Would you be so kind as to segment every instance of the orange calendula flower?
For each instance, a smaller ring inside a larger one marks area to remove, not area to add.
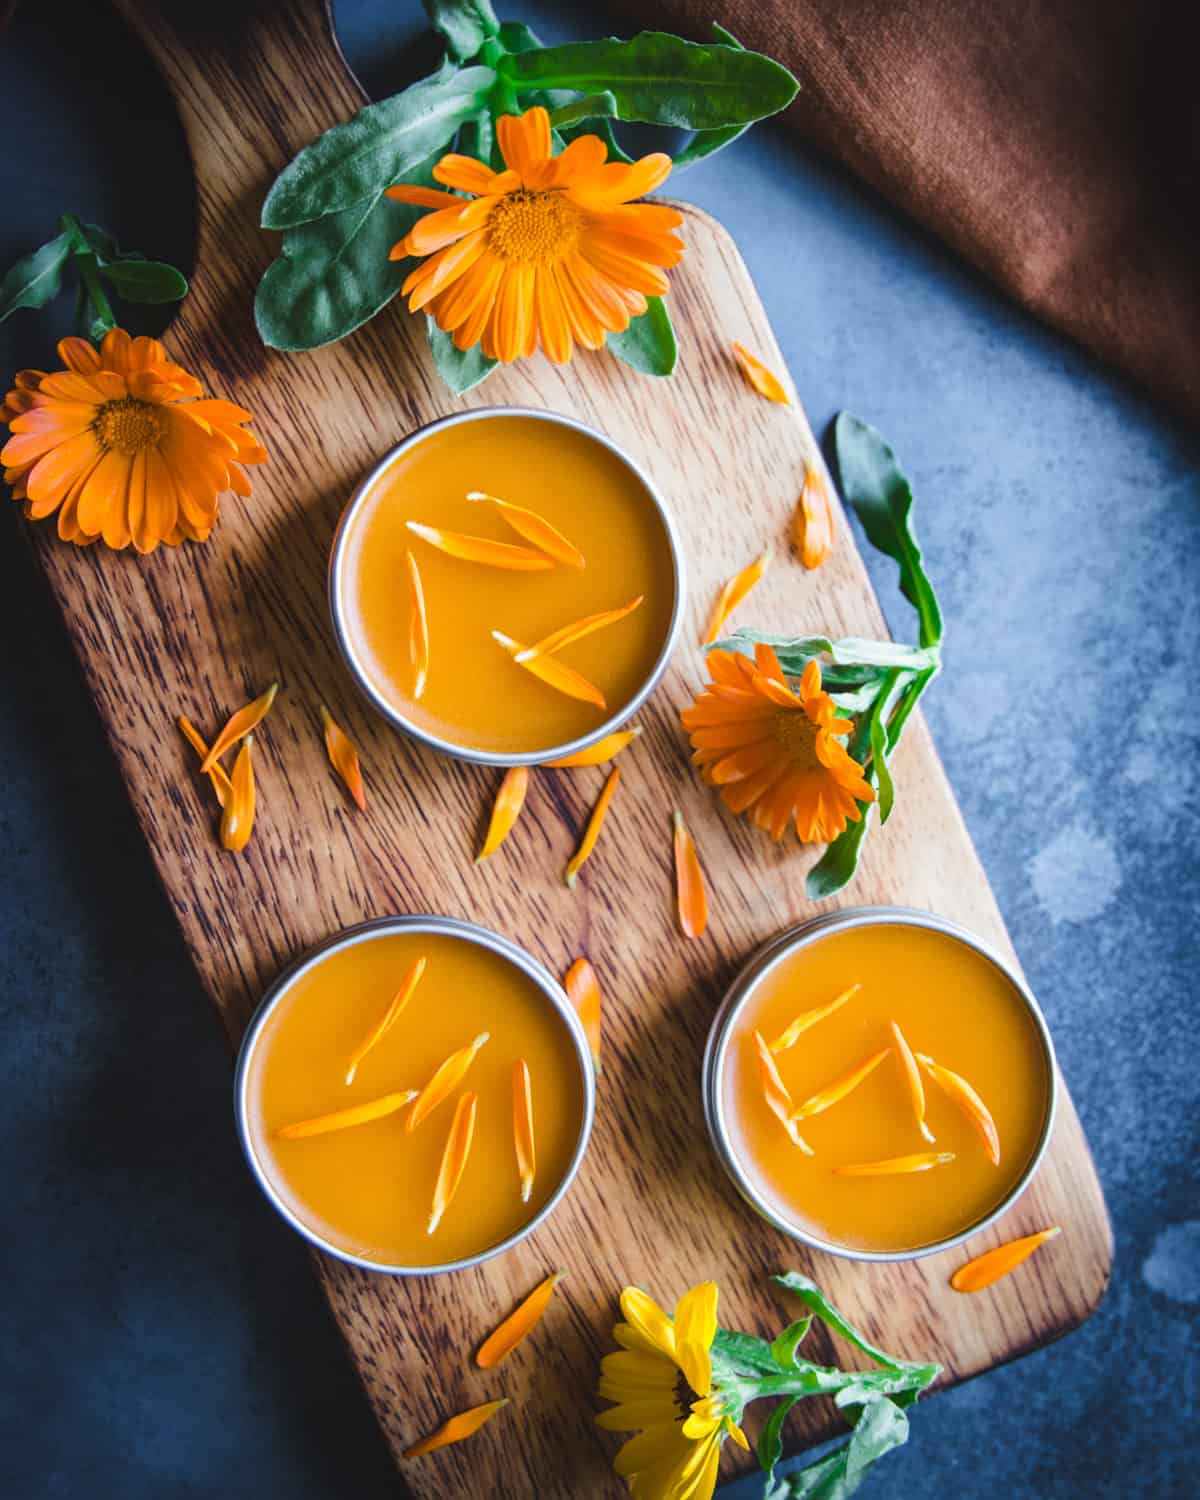
[[[386,190],[392,199],[431,209],[392,250],[391,258],[425,257],[401,287],[412,311],[426,310],[461,350],[480,344],[485,356],[507,362],[533,354],[538,346],[556,364],[570,360],[575,345],[598,350],[609,332],[620,332],[647,309],[647,297],[668,292],[666,270],[677,263],[684,247],[675,232],[682,217],[668,206],[633,202],[663,184],[671,169],[671,158],[659,152],[628,165],[609,161],[606,145],[598,135],[581,135],[555,157],[548,112],[541,106],[499,119],[496,137],[506,168],[498,173],[478,160],[454,153],[442,157],[432,176],[453,193],[400,183]]]
[[[365,792],[358,754],[353,742],[332,716],[323,703],[320,709],[328,758],[360,810],[366,812]]]
[[[713,679],[680,718],[693,743],[693,760],[709,784],[720,787],[722,799],[734,814],[748,813],[755,824],[779,841],[793,820],[801,842],[829,842],[862,815],[858,803],[874,801],[876,794],[840,741],[854,726],[838,717],[832,699],[821,690],[821,669],[815,660],[808,663],[795,692],[788,684],[774,649],[758,643],[754,660],[729,652],[711,651],[707,658]]]
[[[500,1409],[508,1404],[508,1398],[503,1398],[470,1409],[451,1418],[433,1434],[413,1445],[404,1452],[404,1458],[415,1458],[460,1441],[474,1434],[494,1416]]]
[[[13,434],[0,452],[5,478],[30,519],[44,519],[57,512],[59,536],[83,546],[102,539],[109,547],[149,553],[159,545],[206,540],[216,522],[219,494],[231,490],[246,497],[252,491],[244,466],[264,462],[268,453],[246,427],[253,414],[225,400],[204,398],[200,382],[168,359],[160,341],[112,329],[97,348],[78,336],[61,340],[57,349],[66,369],[52,372],[22,371],[0,409]]]
[[[804,483],[793,522],[793,534],[796,550],[804,567],[811,570],[820,567],[831,555],[834,543],[834,518],[831,497],[824,477],[816,467],[809,465],[806,469]]]

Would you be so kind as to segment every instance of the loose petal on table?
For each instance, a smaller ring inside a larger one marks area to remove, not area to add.
[[[564,878],[568,888],[573,888],[580,870],[595,848],[621,775],[620,767],[614,767],[608,777],[590,817],[578,849],[567,865]]]
[[[617,732],[605,737],[586,749],[560,759],[544,762],[548,768],[577,768],[601,764],[613,759],[642,734],[641,727],[636,726],[630,730]]]
[[[404,1458],[415,1458],[470,1437],[489,1421],[501,1408],[509,1404],[507,1397],[469,1409],[451,1418],[433,1434],[408,1448],[404,1453]]]
[[[229,776],[219,762],[214,762],[207,774],[217,799],[219,806],[223,808],[231,791]],[[203,761],[209,755],[209,747],[189,719],[181,714],[177,720],[179,728],[188,742]]]
[[[796,551],[804,567],[811,570],[822,566],[833,552],[835,529],[832,501],[824,475],[813,464],[806,467],[804,483],[793,521],[793,538]]]
[[[723,585],[714,605],[703,641],[704,645],[710,645],[719,639],[730,615],[761,580],[770,565],[771,556],[768,550]]]
[[[321,713],[326,751],[331,764],[345,785],[352,798],[361,811],[366,811],[365,789],[357,750],[350,738],[334,719],[326,706],[321,704]]]
[[[790,405],[790,399],[785,388],[779,379],[765,364],[752,354],[739,342],[735,341],[732,346],[735,356],[742,371],[752,388],[760,395],[773,402]]]
[[[958,1292],[969,1293],[981,1291],[1008,1274],[1032,1255],[1044,1243],[1060,1234],[1060,1228],[1055,1226],[1010,1242],[978,1256],[956,1271],[951,1278],[951,1286]]]
[[[475,859],[477,864],[490,857],[500,846],[509,834],[522,810],[528,786],[528,770],[525,766],[511,767],[505,774],[497,793],[484,843]]]
[[[220,829],[220,839],[223,847],[230,852],[241,852],[248,844],[253,828],[256,800],[252,755],[253,735],[249,735],[244,740],[235,759],[230,779],[230,789],[222,810]]]
[[[580,1018],[591,1052],[596,1072],[601,1073],[601,1030],[602,994],[594,968],[586,957],[580,957],[573,962],[565,977],[564,986],[571,1002]]]
[[[268,713],[278,692],[278,682],[273,682],[261,696],[232,715],[211,746],[201,765],[201,771],[206,774],[228,749],[253,731]]]
[[[476,1364],[483,1369],[492,1369],[509,1355],[516,1346],[525,1339],[542,1318],[558,1283],[564,1273],[556,1272],[544,1279],[496,1329],[485,1341],[476,1355]]]
[[[706,891],[702,871],[694,843],[680,811],[676,808],[673,819],[673,846],[678,920],[685,936],[694,939],[701,937],[706,929],[708,912]]]

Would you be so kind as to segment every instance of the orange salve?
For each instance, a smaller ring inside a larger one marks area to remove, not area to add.
[[[753,985],[732,1028],[720,1084],[731,1150],[754,1189],[779,1218],[826,1244],[865,1252],[894,1253],[920,1249],[964,1232],[999,1207],[1023,1176],[1040,1143],[1052,1090],[1046,1049],[1024,998],[1002,971],[974,948],[943,931],[897,923],[879,923],[830,932],[785,955]],[[794,1144],[764,1098],[754,1032],[771,1043],[800,1013],[829,1003],[854,983],[862,986],[846,1003],[802,1033],[791,1048],[773,1054],[780,1076],[797,1107],[886,1047],[891,1052],[856,1088],[823,1112],[796,1122],[811,1157]],[[890,1022],[896,1022],[913,1053],[927,1055],[967,1080],[989,1110],[999,1135],[1000,1163],[996,1167],[971,1120],[921,1066],[930,1143],[923,1137]],[[840,1176],[833,1168],[943,1151],[955,1159],[925,1171],[873,1176]]]
[[[660,510],[634,470],[607,446],[577,428],[536,416],[495,415],[434,430],[397,455],[370,487],[347,522],[339,569],[347,644],[370,688],[389,708],[419,730],[456,747],[507,754],[544,753],[615,722],[652,675],[669,636],[676,590],[670,540]],[[408,522],[526,548],[533,544],[508,525],[495,505],[466,499],[470,492],[482,492],[531,511],[551,524],[585,559],[582,569],[560,561],[545,571],[515,571],[447,555],[408,528]],[[495,630],[527,646],[582,617],[619,608],[641,595],[642,603],[625,618],[561,650],[559,659],[598,687],[607,707],[567,697],[515,663],[491,635]],[[411,550],[418,564],[428,617],[429,673],[419,699],[410,643],[410,592],[405,553]]]
[[[565,1178],[579,1142],[585,1107],[584,1064],[567,1024],[540,987],[515,963],[475,941],[443,934],[383,932],[333,950],[298,975],[270,1011],[251,1047],[244,1083],[249,1146],[274,1192],[290,1212],[317,1238],[353,1256],[392,1266],[437,1266],[481,1254],[517,1233],[538,1214]],[[411,1105],[369,1123],[299,1139],[280,1137],[280,1128],[398,1092],[422,1089],[446,1058],[484,1032],[490,1034],[461,1081],[411,1132],[405,1128]],[[478,1094],[475,1130],[462,1179],[434,1234],[426,1233],[435,1187],[458,1100],[470,1090]],[[513,1127],[513,1070],[519,1058],[529,1065],[537,1166],[529,1200],[523,1202]],[[359,1063],[352,1084],[344,1082],[349,1061],[382,1017],[412,966],[424,956],[425,970],[394,1025]]]

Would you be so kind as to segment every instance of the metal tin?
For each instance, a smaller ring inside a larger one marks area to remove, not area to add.
[[[637,463],[606,436],[571,417],[539,409],[515,407],[484,407],[451,415],[420,427],[388,452],[358,486],[342,514],[331,547],[327,591],[337,647],[358,686],[374,707],[404,733],[442,753],[466,762],[502,767],[538,764],[577,753],[620,728],[637,712],[661,680],[678,640],[685,604],[685,574],[682,545],[676,525],[658,490]],[[470,422],[497,417],[515,417],[541,420],[576,430],[609,450],[625,465],[642,486],[661,517],[671,557],[675,598],[666,637],[650,674],[636,695],[594,730],[574,740],[535,752],[506,753],[452,744],[413,723],[383,697],[371,683],[354,650],[346,625],[347,610],[342,572],[343,557],[350,526],[374,485],[399,456],[428,437],[431,433]]]
[[[855,908],[828,914],[789,930],[760,949],[734,980],[710,1028],[702,1066],[703,1103],[709,1135],[724,1168],[743,1197],[758,1213],[787,1236],[827,1254],[860,1261],[908,1261],[938,1253],[957,1246],[995,1221],[1017,1201],[1032,1180],[1043,1157],[1053,1129],[1057,1103],[1058,1075],[1053,1045],[1044,1016],[1028,986],[995,951],[960,925],[930,913],[897,906]],[[731,1034],[743,1005],[758,982],[786,956],[839,930],[881,924],[916,926],[944,933],[975,949],[1004,975],[1026,1006],[1042,1044],[1048,1079],[1048,1099],[1042,1129],[1029,1163],[1009,1193],[992,1211],[954,1236],[923,1247],[893,1252],[865,1251],[825,1242],[782,1217],[759,1193],[741,1165],[730,1142],[723,1099],[723,1067]]]
[[[342,931],[286,968],[265,994],[251,1020],[240,1049],[234,1083],[235,1126],[246,1160],[262,1191],[283,1219],[310,1243],[331,1256],[365,1270],[398,1276],[429,1276],[471,1268],[509,1250],[536,1230],[561,1201],[577,1174],[589,1143],[595,1112],[595,1076],[589,1048],[581,1022],[560,985],[540,963],[513,942],[488,928],[460,919],[434,916],[406,916],[371,920]],[[257,1157],[249,1125],[247,1101],[249,1067],[257,1039],[272,1010],[299,977],[335,951],[390,933],[425,933],[453,937],[477,943],[516,965],[541,989],[566,1026],[575,1048],[583,1087],[583,1110],[578,1141],[563,1179],[537,1215],[510,1237],[471,1257],[439,1265],[412,1267],[388,1264],[356,1255],[326,1241],[296,1216],[278,1194]]]

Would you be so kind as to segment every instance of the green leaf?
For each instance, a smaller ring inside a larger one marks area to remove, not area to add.
[[[624,363],[643,374],[661,377],[671,376],[677,361],[677,344],[669,314],[661,296],[649,296],[647,300],[647,312],[631,320],[624,332],[608,334],[606,347]]]
[[[277,178],[262,207],[262,227],[284,229],[304,224],[377,198],[386,187],[403,178],[411,181],[416,168],[446,147],[457,130],[484,107],[496,75],[489,67],[445,68],[385,101],[367,106],[347,122],[334,126],[299,153]]]
[[[586,94],[611,92],[617,101],[620,118],[696,130],[748,124],[785,108],[797,91],[796,81],[783,66],[760,54],[723,45],[689,43],[666,33],[648,30],[628,41],[612,39],[564,45],[502,58],[498,66],[517,90],[563,88]]]
[[[875,429],[847,412],[841,412],[835,422],[835,440],[840,481],[845,499],[854,509],[872,545],[900,563],[900,589],[918,611],[920,646],[938,646],[943,636],[943,621],[935,591],[923,568],[922,555],[912,525],[913,495],[892,449]]]
[[[478,385],[491,374],[498,362],[484,355],[478,345],[464,351],[456,348],[451,334],[440,329],[431,317],[427,317],[427,336],[436,367],[443,380],[452,391],[461,395]]]
[[[550,116],[552,126],[559,128],[594,118],[614,118],[617,114],[617,101],[611,92],[584,96],[554,110]]]
[[[861,1352],[886,1369],[899,1370],[910,1368],[909,1363],[888,1354],[870,1343],[829,1301],[816,1283],[802,1273],[791,1271],[774,1275],[771,1279],[799,1297],[814,1314]]]
[[[894,785],[890,769],[890,747],[888,742],[887,727],[893,708],[896,691],[908,680],[908,674],[892,670],[881,688],[871,709],[868,721],[868,732],[871,755],[871,768],[874,773],[873,780],[878,792],[877,801],[881,826],[888,821],[894,802]]]
[[[673,171],[677,172],[699,161],[710,157],[734,142],[748,129],[749,125],[730,125],[719,129],[696,132],[684,148],[674,156]],[[716,22],[712,22],[711,29],[717,42],[742,51],[746,50],[733,34]]]
[[[813,1319],[810,1315],[793,1323],[778,1336],[771,1345],[772,1355],[776,1363],[781,1369],[792,1370],[798,1362],[797,1350],[810,1330]]]
[[[99,260],[101,274],[125,300],[139,303],[158,304],[181,300],[188,292],[188,282],[180,272],[168,264],[131,256],[113,261]]]
[[[475,55],[489,38],[498,35],[500,25],[489,0],[422,0],[423,7],[432,26],[445,40],[450,57],[462,63]]]
[[[388,260],[390,249],[426,210],[394,203],[376,194],[341,212],[285,231],[280,255],[267,269],[259,285],[255,302],[255,319],[261,339],[272,348],[295,351],[313,349],[345,337],[377,313],[397,294],[412,262]],[[409,173],[413,181],[430,184],[435,154]]]
[[[56,296],[61,287],[62,269],[72,250],[71,236],[65,232],[15,262],[0,282],[0,323],[20,308],[35,309],[43,307]]]
[[[608,154],[608,160],[629,164],[635,159],[627,153],[616,139],[610,119],[602,117],[593,117],[563,131],[564,140],[569,142],[585,134],[596,134],[605,142]]]
[[[753,1376],[758,1375],[778,1375],[778,1366],[771,1352],[771,1346],[761,1339],[754,1336],[718,1328],[711,1349],[713,1355],[736,1373]]]
[[[906,1443],[909,1433],[909,1422],[904,1412],[892,1401],[886,1398],[872,1401],[864,1406],[854,1427],[848,1447],[845,1470],[846,1483],[857,1487],[869,1468],[888,1452]]]
[[[494,125],[490,109],[485,108],[478,112],[460,128],[457,150],[462,154],[470,156],[486,163],[491,161],[494,144]]]
[[[757,1446],[758,1461],[765,1474],[764,1486],[769,1485],[774,1477],[774,1471],[782,1455],[782,1429],[787,1416],[792,1408],[801,1397],[793,1396],[779,1401],[772,1410],[760,1434]]]
[[[506,52],[517,55],[541,50],[543,45],[540,39],[529,26],[518,22],[504,22],[500,28],[499,39]],[[568,106],[572,101],[571,92],[562,90],[535,90],[527,92],[522,90],[525,95],[520,107],[527,108],[540,105],[552,113],[556,110]]]

